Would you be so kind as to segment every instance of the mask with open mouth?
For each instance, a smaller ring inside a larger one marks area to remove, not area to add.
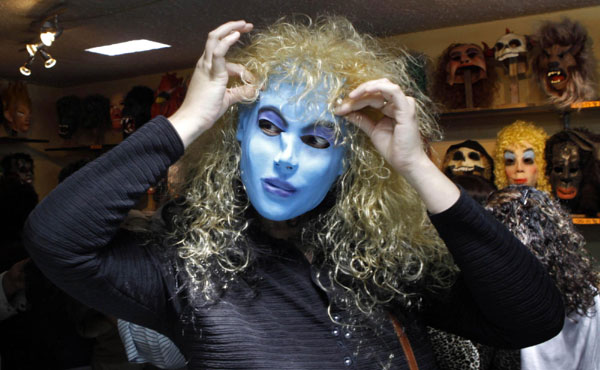
[[[565,18],[562,22],[545,22],[537,32],[534,38],[539,46],[537,54],[532,64],[539,83],[547,95],[550,104],[554,104],[560,108],[566,108],[575,103],[588,100],[593,100],[596,96],[593,77],[594,71],[592,56],[588,43],[587,31],[578,23]]]
[[[546,70],[546,74],[545,83],[548,91],[554,91],[559,94],[563,93],[569,82],[570,75],[568,71],[576,67],[577,63],[573,53],[577,52],[578,46],[576,45],[571,46],[571,45],[564,46],[557,44],[555,44],[542,50],[542,56],[539,60],[541,68]]]
[[[493,161],[491,157],[479,142],[471,140],[467,140],[460,143],[450,146],[445,154],[442,167],[445,174],[452,178],[463,174],[470,174],[482,177],[493,182]]]
[[[600,145],[600,135],[595,134],[584,128],[575,128],[557,132],[548,139],[545,151],[545,157],[548,164],[546,171],[551,183],[553,194],[568,211],[577,214],[584,214],[595,217],[600,209],[600,200],[598,196],[600,188],[600,166],[598,166],[598,149]]]
[[[466,71],[469,71],[471,84],[473,107],[487,107],[491,106],[497,86],[497,74],[491,63],[495,63],[492,50],[487,47],[483,48],[473,43],[452,43],[444,50],[437,61],[430,88],[431,94],[435,101],[443,105],[447,109],[453,109],[466,108],[467,102],[465,83]]]
[[[446,67],[447,77],[447,83],[450,85],[465,83],[465,77],[467,70],[471,75],[471,84],[487,77],[487,71],[484,54],[482,48],[474,44],[459,44],[452,49],[449,53],[450,59]]]

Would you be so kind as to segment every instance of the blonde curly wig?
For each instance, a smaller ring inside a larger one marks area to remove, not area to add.
[[[536,126],[531,122],[518,120],[503,128],[498,132],[494,159],[495,163],[494,176],[495,174],[495,184],[499,190],[508,186],[508,179],[505,172],[504,153],[508,148],[526,142],[532,145],[535,156],[535,162],[538,166],[537,173],[537,181],[536,188],[547,193],[551,193],[551,187],[549,181],[546,176],[546,163],[544,159],[544,153],[546,141],[548,137],[547,133],[541,128]]]
[[[406,307],[416,307],[427,289],[434,290],[448,287],[453,280],[455,268],[445,247],[428,219],[425,208],[415,190],[391,169],[362,132],[349,123],[343,139],[348,151],[346,171],[333,186],[330,205],[309,213],[301,224],[301,244],[314,256],[313,260],[326,289],[330,289],[335,302],[369,315],[393,301]],[[322,91],[323,85],[328,93],[328,110],[332,113],[337,99],[346,95],[360,84],[373,79],[388,78],[417,100],[417,118],[424,140],[440,139],[440,134],[427,97],[423,95],[407,72],[405,56],[400,58],[382,49],[372,37],[358,34],[348,20],[337,17],[320,17],[313,21],[306,17],[287,20],[283,19],[264,30],[253,33],[241,48],[229,52],[228,60],[245,66],[255,77],[253,83],[262,88],[277,88],[278,82],[301,83],[307,88],[295,99],[309,105],[312,91]],[[174,228],[168,237],[178,245],[178,255],[183,260],[182,269],[189,279],[188,290],[202,299],[215,299],[232,281],[251,269],[255,254],[250,237],[252,229],[251,206],[245,195],[239,173],[240,146],[235,137],[238,111],[244,108],[243,104],[229,110],[212,131],[213,136],[188,149],[183,160],[187,175],[180,194],[185,194],[184,210],[174,217]],[[232,81],[233,85],[249,81]]]

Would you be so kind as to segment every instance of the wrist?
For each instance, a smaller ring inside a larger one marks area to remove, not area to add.
[[[179,136],[185,148],[186,148],[209,128],[212,124],[212,122],[202,124],[202,118],[197,116],[198,115],[193,116],[183,111],[179,110],[167,118]]]
[[[430,160],[430,158],[423,153],[423,154],[407,163],[402,170],[396,170],[413,186],[417,183],[421,182],[422,178],[426,181],[432,172],[438,172],[439,170],[435,164]]]

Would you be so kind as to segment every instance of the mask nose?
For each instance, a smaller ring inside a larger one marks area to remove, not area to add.
[[[515,163],[516,171],[519,172],[523,172],[524,170],[524,164],[520,161],[522,160],[517,160]]]
[[[285,133],[280,134],[281,145],[281,149],[274,159],[274,163],[276,171],[281,175],[288,177],[292,175],[297,170],[298,166],[295,150],[295,145],[293,137],[290,136]]]
[[[551,69],[558,69],[560,65],[559,62],[553,61],[555,62],[549,62],[548,64],[548,68]]]

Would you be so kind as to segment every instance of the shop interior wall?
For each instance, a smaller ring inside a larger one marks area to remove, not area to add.
[[[33,139],[47,139],[50,143],[30,143],[0,144],[0,158],[8,153],[21,152],[30,154],[34,160],[35,172],[34,186],[41,200],[57,185],[59,171],[66,165],[80,159],[93,159],[98,155],[99,151],[46,151],[47,148],[86,146],[97,144],[118,144],[122,139],[122,134],[120,130],[108,129],[102,134],[89,130],[79,128],[70,139],[63,139],[58,134],[58,118],[55,104],[59,98],[68,95],[76,95],[82,98],[91,94],[101,94],[109,98],[118,93],[126,94],[133,87],[139,85],[146,86],[154,90],[158,87],[162,74],[155,74],[126,79],[108,81],[66,88],[54,88],[36,85],[28,85],[29,94],[32,100],[31,127],[26,137]],[[177,71],[178,76],[186,77],[191,74],[191,70]],[[0,86],[5,86],[6,81],[1,81]],[[49,69],[46,73],[52,73]]]
[[[425,54],[433,66],[440,55],[450,44],[458,42],[480,44],[484,42],[492,48],[496,40],[502,36],[507,28],[516,33],[530,35],[534,33],[543,21],[560,21],[564,16],[579,22],[587,29],[588,35],[592,40],[592,47],[596,61],[600,61],[600,5],[573,10],[541,14],[495,21],[405,34],[389,37],[385,41],[397,45],[402,45],[408,50]],[[531,121],[542,127],[551,135],[563,129],[563,121],[559,113],[554,110],[537,114],[512,114],[492,113],[485,115],[474,115],[448,120],[442,118],[441,123],[445,136],[444,141],[433,144],[438,164],[449,146],[467,139],[473,139],[479,141],[491,155],[494,151],[496,134],[503,127],[519,119]],[[519,81],[520,102],[528,104],[541,105],[545,104],[545,98],[536,80],[531,77],[529,69],[529,76]],[[586,127],[596,133],[600,133],[600,110],[575,112],[571,113],[571,127]],[[494,106],[500,108],[508,102],[508,90],[509,82],[503,69],[500,65],[497,69],[499,77],[498,90],[494,97]],[[600,76],[600,63],[596,63],[597,76]]]
[[[62,167],[76,159],[93,156],[92,153],[63,151],[49,152],[43,149],[51,147],[118,143],[121,139],[121,132],[108,130],[102,138],[97,138],[93,132],[80,130],[69,140],[60,138],[57,133],[58,127],[55,103],[58,98],[66,95],[75,94],[82,97],[95,92],[109,97],[118,92],[125,93],[135,85],[144,85],[154,89],[158,86],[162,73],[126,79],[102,82],[66,88],[55,88],[33,85],[29,85],[29,92],[33,102],[31,131],[26,135],[30,138],[51,140],[47,144],[4,144],[0,149],[0,155],[18,151],[29,153],[35,160],[35,187],[42,200],[56,185],[58,173]],[[558,20],[565,16],[580,22],[585,26],[593,40],[596,59],[600,61],[600,6],[582,9],[502,20],[400,35],[388,38],[384,41],[404,46],[408,49],[426,54],[433,62],[451,42],[485,42],[492,46],[508,27],[516,33],[532,34],[543,20]],[[434,151],[440,160],[448,146],[469,138],[480,141],[490,153],[493,153],[495,136],[499,129],[517,119],[530,120],[543,127],[550,135],[564,128],[558,112],[548,112],[524,116],[492,114],[485,116],[469,116],[450,120],[441,120],[445,135],[445,140],[439,143],[434,143]],[[573,113],[570,124],[574,127],[584,126],[600,134],[600,110]],[[533,78],[520,81],[521,101],[534,104],[544,104],[544,98]],[[494,105],[501,106],[506,102],[506,82],[501,79],[495,99]],[[190,70],[175,71],[181,76],[188,78],[192,74]],[[0,86],[5,85],[6,81],[0,81]],[[505,73],[499,68],[500,75]],[[50,69],[44,73],[53,73]]]

